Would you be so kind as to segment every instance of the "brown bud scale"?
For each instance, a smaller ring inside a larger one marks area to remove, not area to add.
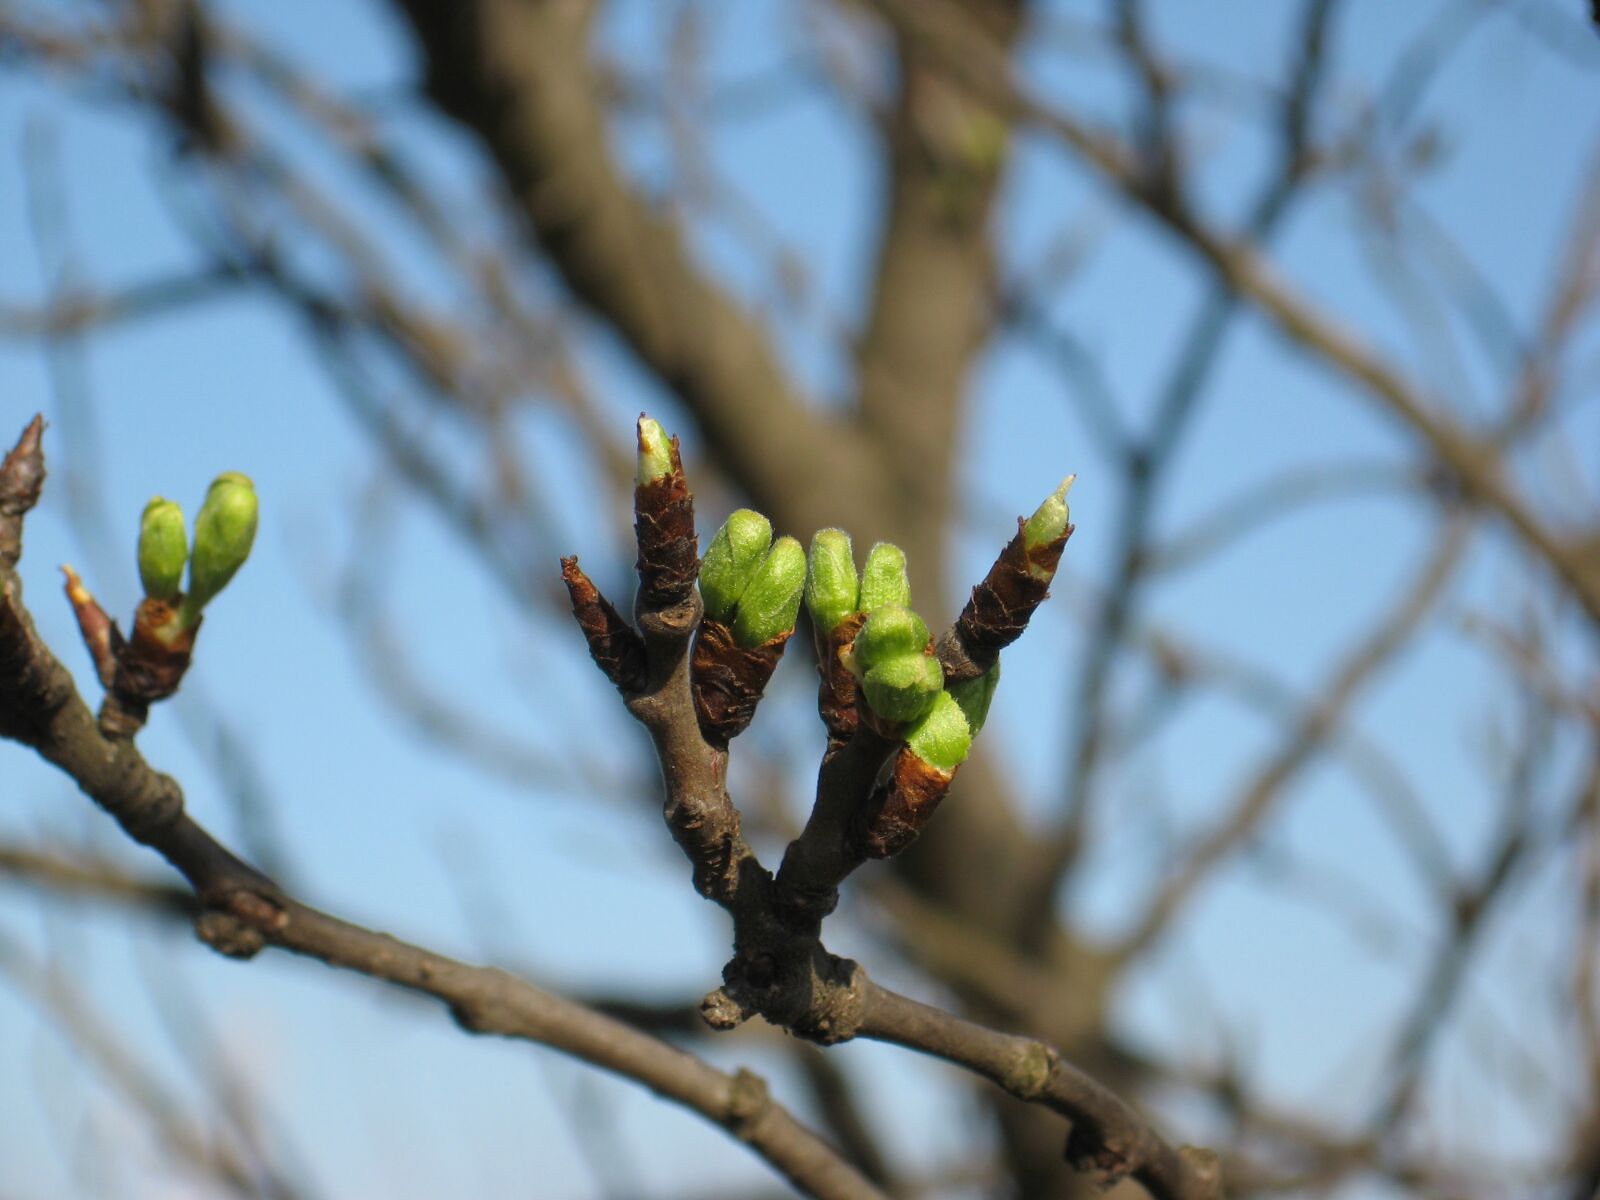
[[[1027,550],[1023,533],[1024,521],[1019,517],[1017,533],[1000,554],[983,581],[975,587],[954,628],[956,648],[941,640],[939,651],[949,679],[960,680],[977,677],[992,667],[1000,652],[1021,636],[1037,606],[1048,596],[1049,580],[1037,578],[1029,564],[1053,577],[1065,546],[1075,527],[1070,524],[1056,540]],[[966,663],[950,661],[965,656]],[[952,655],[951,651],[958,649],[962,655]]]
[[[175,605],[167,601],[147,597],[138,605],[131,639],[115,648],[115,667],[107,701],[100,714],[101,729],[109,737],[129,737],[144,725],[150,704],[175,694],[190,663],[194,641],[200,622],[169,637],[160,632],[175,627]]]
[[[638,550],[637,567],[640,583],[640,604],[645,610],[657,611],[679,605],[689,598],[698,575],[699,563],[692,497],[681,466],[677,436],[670,438],[671,472],[635,489],[635,528]]]
[[[832,752],[851,738],[859,727],[856,700],[859,683],[841,658],[841,651],[851,645],[867,614],[858,612],[843,619],[830,636],[820,639],[818,670],[820,677],[818,700],[819,713],[828,733],[828,752]]]
[[[137,606],[132,637],[117,652],[117,671],[113,686],[116,690],[152,701],[166,698],[176,691],[189,664],[195,638],[202,619],[189,629],[170,634],[160,632],[174,628],[175,606],[172,602],[147,597]]]
[[[869,857],[882,859],[894,856],[908,847],[918,836],[946,794],[955,772],[946,772],[921,759],[907,747],[902,746],[895,758],[889,783],[876,791],[867,813],[862,846]]]
[[[574,615],[583,633],[594,661],[613,684],[625,692],[636,692],[643,686],[645,675],[645,650],[642,638],[603,596],[579,566],[577,557],[561,558],[562,578],[568,589]]]
[[[749,650],[738,645],[727,626],[718,621],[702,620],[696,633],[691,655],[691,686],[699,725],[707,741],[722,750],[750,724],[765,688],[778,663],[792,630]]]

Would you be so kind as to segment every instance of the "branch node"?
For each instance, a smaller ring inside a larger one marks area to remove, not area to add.
[[[730,1031],[745,1022],[750,1015],[725,989],[719,988],[707,994],[702,1001],[699,1007],[700,1014],[705,1023],[714,1030],[721,1032]]]
[[[729,1092],[727,1115],[727,1124],[731,1131],[742,1140],[749,1140],[755,1125],[769,1110],[771,1102],[769,1091],[764,1079],[745,1068],[739,1068],[734,1075]]]
[[[195,919],[195,931],[199,940],[226,957],[242,960],[250,960],[265,947],[267,940],[261,929],[231,912],[206,910]]]

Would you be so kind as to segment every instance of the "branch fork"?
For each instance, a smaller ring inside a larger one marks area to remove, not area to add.
[[[753,633],[735,614],[771,534],[764,517],[740,510],[717,532],[702,569],[703,605],[692,587],[693,507],[676,446],[653,422],[640,418],[640,484],[635,493],[639,586],[633,628],[568,558],[561,569],[593,658],[653,739],[663,778],[667,827],[690,861],[696,889],[733,919],[733,954],[699,1011],[709,1027],[726,1031],[758,1015],[798,1037],[825,1045],[861,1036],[903,1044],[981,1073],[1020,1098],[1055,1109],[1071,1121],[1067,1160],[1110,1181],[1131,1174],[1159,1197],[1218,1200],[1220,1178],[1165,1144],[1124,1102],[1072,1068],[1047,1044],[989,1030],[880,988],[856,962],[830,954],[820,935],[844,879],[870,857],[887,857],[907,847],[937,808],[987,708],[999,653],[1018,638],[1047,592],[1072,528],[1064,500],[1070,477],[1009,542],[954,624],[935,641],[909,610],[903,556],[892,547],[875,548],[859,584],[845,534],[824,530],[814,542],[804,590],[818,640],[819,710],[827,735],[813,811],[773,876],[743,837],[738,810],[725,785],[730,741],[749,723],[794,623]],[[898,654],[931,656],[935,694],[924,696],[914,660],[861,686],[863,673]],[[860,663],[871,627],[880,626],[878,660]],[[783,610],[771,588],[754,608]],[[885,603],[893,613],[880,621],[870,615]]]

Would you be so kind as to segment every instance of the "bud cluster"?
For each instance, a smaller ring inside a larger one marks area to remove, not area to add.
[[[132,634],[125,639],[73,570],[64,566],[68,595],[86,645],[108,694],[100,715],[101,729],[110,737],[129,737],[144,725],[149,705],[174,693],[186,673],[204,609],[227,585],[246,560],[254,543],[259,506],[251,479],[237,472],[226,472],[212,482],[195,521],[192,547],[180,505],[158,496],[151,499],[142,511],[137,542],[137,565],[144,597],[136,608]],[[181,589],[187,567],[188,591]]]
[[[942,798],[985,721],[999,678],[999,652],[1018,636],[1046,594],[1072,527],[1066,497],[1074,479],[1069,476],[1019,528],[953,626],[935,642],[925,621],[912,609],[906,556],[890,542],[874,544],[858,572],[849,533],[832,527],[814,533],[808,554],[792,536],[775,537],[769,518],[748,508],[734,511],[714,534],[702,562],[697,560],[692,506],[676,444],[656,421],[640,417],[635,505],[640,591],[636,609],[645,635],[671,610],[687,632],[683,608],[697,582],[702,609],[689,653],[689,688],[702,737],[719,751],[747,727],[792,632],[803,600],[815,630],[821,679],[818,707],[829,734],[823,766],[858,780],[852,842],[857,856],[895,854],[914,839]],[[567,558],[562,566],[575,611],[597,664],[630,697],[668,677],[649,645]],[[159,527],[154,507],[149,515],[151,546],[164,545],[167,557],[181,557],[181,517],[175,531]],[[795,860],[812,862],[802,894],[828,895],[837,874],[816,868],[817,856],[800,853]],[[151,594],[174,587],[172,576],[153,569],[146,581]],[[859,753],[836,757],[852,743]],[[853,742],[863,728],[871,738]]]

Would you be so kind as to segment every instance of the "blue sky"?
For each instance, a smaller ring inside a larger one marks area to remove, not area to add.
[[[694,896],[646,791],[598,797],[564,779],[518,788],[449,757],[396,722],[353,650],[335,603],[367,510],[383,514],[387,618],[411,640],[410,663],[445,695],[480,705],[500,730],[553,756],[567,730],[590,730],[589,749],[633,777],[645,771],[641,741],[563,623],[521,613],[430,510],[400,489],[338,400],[295,320],[261,294],[244,294],[97,334],[82,347],[87,422],[62,402],[37,347],[0,341],[0,436],[41,408],[51,422],[52,485],[29,524],[24,576],[41,631],[96,696],[53,570],[72,561],[111,610],[127,614],[136,599],[131,537],[144,499],[158,492],[193,508],[218,470],[244,470],[255,478],[265,513],[256,556],[209,615],[189,687],[142,735],[146,756],[184,781],[194,813],[228,839],[242,833],[224,789],[180,727],[212,708],[250,739],[271,822],[303,896],[325,908],[467,957],[507,959],[559,988],[688,1000],[712,986],[727,952],[724,919]],[[161,1016],[166,989],[188,995],[324,1195],[435,1196],[463,1177],[482,1194],[600,1195],[613,1185],[651,1195],[763,1179],[761,1166],[696,1119],[545,1052],[463,1038],[441,1013],[300,961],[269,955],[245,968],[204,953],[180,932],[100,920],[98,909],[51,906],[0,882],[0,934],[52,957],[181,1095],[196,1093]],[[1268,840],[1359,875],[1407,933],[1387,959],[1247,869],[1228,871],[1124,991],[1118,1023],[1136,1041],[1204,1065],[1230,1044],[1275,1098],[1353,1116],[1436,930],[1419,883],[1348,771],[1322,764],[1299,779]],[[1416,191],[1527,330],[1549,279],[1600,122],[1593,48],[1551,48],[1538,15],[1577,5],[1511,4],[1473,31],[1422,104],[1448,153]],[[1023,345],[999,341],[973,377],[952,592],[980,573],[1011,519],[1076,469],[1070,577],[1008,668],[990,727],[1034,819],[1053,812],[1085,619],[1112,559],[1118,486],[1060,379]],[[1152,593],[1151,619],[1309,690],[1384,608],[1427,547],[1433,513],[1383,496],[1327,503],[1272,523]],[[108,289],[184,267],[195,255],[172,213],[197,202],[165,166],[162,136],[125,109],[70,98],[50,79],[8,69],[0,86],[0,302],[33,304],[45,293],[22,166],[28,143],[50,147],[77,279]],[[879,187],[869,131],[837,101],[803,89],[713,129],[714,165],[801,255],[816,298],[783,322],[783,354],[820,403],[843,402],[847,367],[828,323],[860,318]],[[1024,272],[1069,223],[1092,239],[1081,268],[1049,308],[1096,355],[1128,420],[1143,422],[1202,290],[1190,261],[1051,144],[1021,138],[999,213],[1005,269]],[[1258,483],[1302,463],[1414,463],[1416,448],[1381,411],[1244,315],[1163,496],[1156,527],[1174,533]],[[1557,1010],[1547,988],[1566,913],[1560,863],[1522,889],[1496,922],[1461,1025],[1434,1068],[1440,1143],[1514,1155],[1539,1149],[1569,1080],[1537,1085],[1549,1112],[1523,1106],[1481,1062],[1515,1063],[1521,1038],[1560,1073]],[[97,1077],[23,1000],[0,988],[0,1142],[5,1185],[18,1197],[173,1194],[160,1151]],[[1512,710],[1497,669],[1448,625],[1426,634],[1360,705],[1355,725],[1401,764],[1464,869],[1477,862],[1500,804],[1484,760]],[[1276,735],[1256,714],[1208,701],[1103,783],[1102,849],[1063,906],[1088,931],[1115,934],[1164,865],[1156,828],[1203,829]],[[371,104],[419,168],[456,198],[465,229],[489,227],[472,196],[484,169],[469,145],[404,99],[411,52],[380,3],[250,5],[217,6],[327,83]],[[1504,371],[1450,318],[1444,348],[1423,351],[1377,287],[1356,235],[1350,187],[1318,194],[1290,219],[1274,249],[1280,271],[1418,376],[1444,382],[1437,401],[1466,420],[1503,404]],[[942,1068],[875,1047],[841,1047],[901,1161],[928,1165],[970,1147],[971,1111]],[[625,587],[624,521],[582,502],[596,472],[567,419],[548,409],[530,412],[515,431],[562,534],[615,592]],[[1279,78],[1289,5],[1156,5],[1158,42],[1259,81]],[[80,845],[155,870],[57,775],[9,747],[0,833],[8,842]],[[1338,25],[1332,116],[1355,115],[1438,6],[1359,0]],[[748,80],[778,64],[800,21],[790,4],[720,2],[706,32],[713,80]],[[1549,444],[1519,460],[1523,483],[1549,512],[1595,513],[1600,407],[1579,398],[1548,441],[1570,445],[1578,481],[1566,483]],[[1263,166],[1263,147],[1223,114],[1195,113],[1206,211],[1230,222]],[[584,331],[578,350],[622,439],[641,407],[683,429],[675,408],[603,333]],[[819,743],[798,655],[751,736],[778,748],[803,793]],[[1527,568],[1492,527],[1470,553],[1449,606],[1459,613],[1524,598]],[[1091,58],[1028,63],[1040,94],[1109,119],[1123,111],[1119,80]],[[239,90],[264,130],[382,230],[400,224],[261,97]],[[745,241],[698,227],[696,253],[753,308],[778,312],[766,268]],[[671,5],[620,3],[599,34],[609,54],[654,75]],[[648,188],[669,182],[659,121],[622,122],[616,148]],[[867,921],[843,921],[830,940],[891,980],[898,972]],[[589,1110],[612,1113],[621,1152],[586,1161],[569,1120]],[[755,1034],[709,1048],[722,1064],[754,1061],[793,1097],[785,1065]],[[451,303],[440,264],[407,252],[394,269],[430,305]],[[73,515],[72,482],[90,481],[113,521],[109,553]],[[69,1163],[86,1146],[115,1158],[102,1194]],[[1097,20],[1098,8],[1044,4],[1046,15]],[[1557,746],[1551,773],[1571,770],[1571,746]],[[1574,642],[1574,671],[1594,649]]]

